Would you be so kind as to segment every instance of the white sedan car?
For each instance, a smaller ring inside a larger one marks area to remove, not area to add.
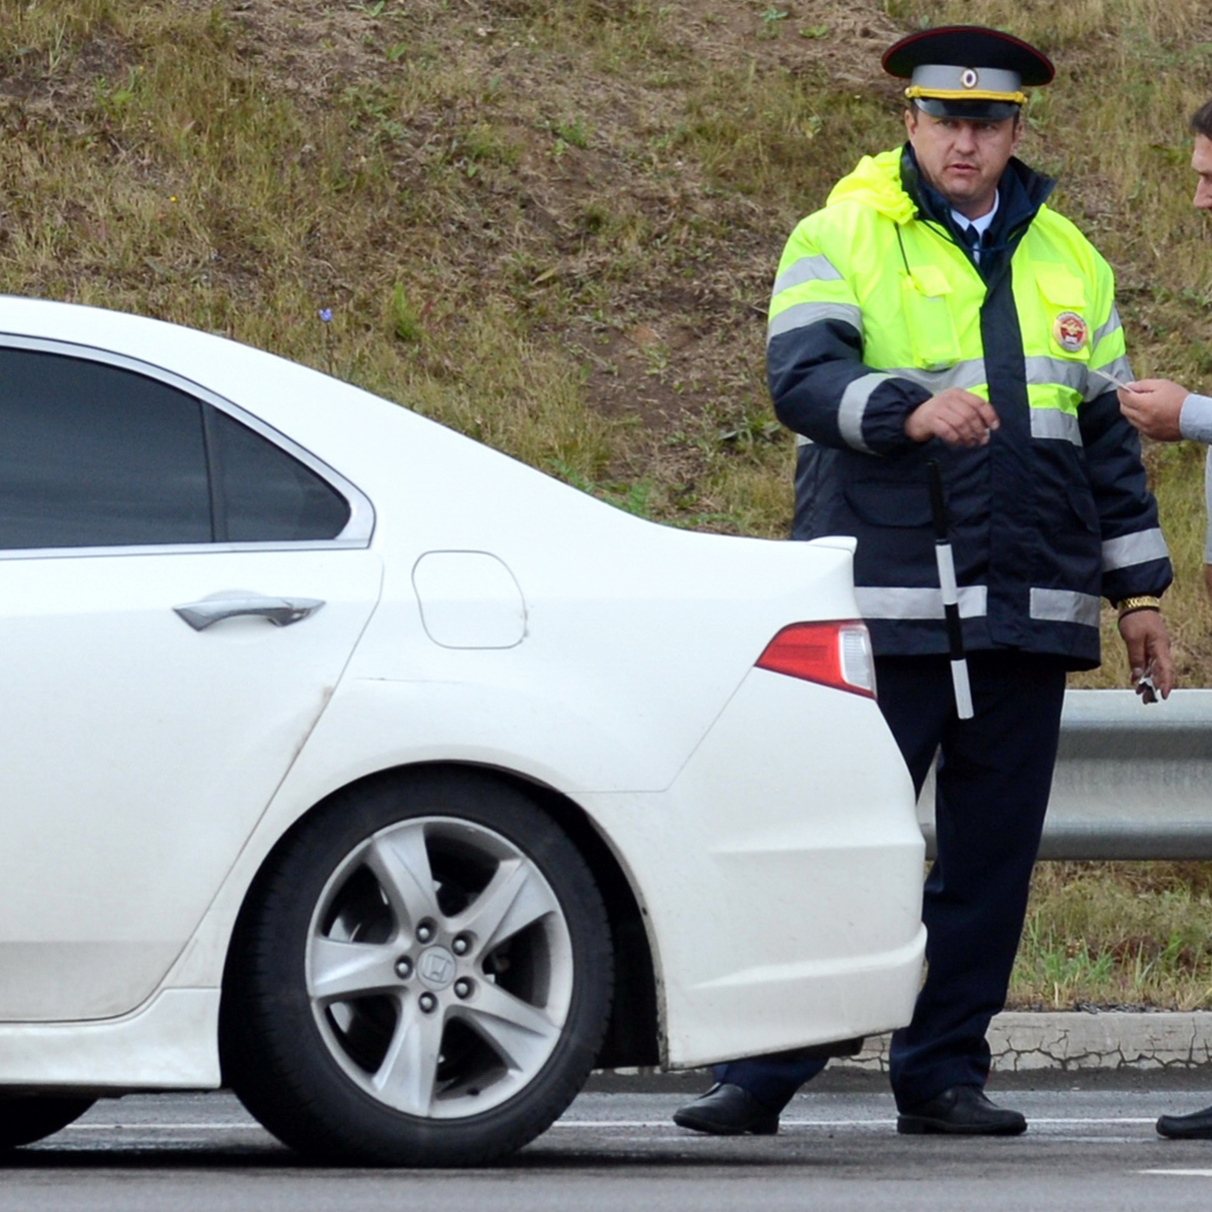
[[[919,916],[923,847],[909,778],[876,705],[866,631],[856,615],[850,541],[782,542],[690,533],[634,518],[394,404],[309,369],[209,334],[82,306],[0,298],[0,712],[0,1150],[31,1142],[66,1126],[99,1096],[229,1086],[280,1140],[314,1157],[378,1164],[444,1165],[477,1163],[520,1147],[554,1122],[594,1067],[685,1066],[800,1047],[830,1051],[908,1021],[925,943]]]

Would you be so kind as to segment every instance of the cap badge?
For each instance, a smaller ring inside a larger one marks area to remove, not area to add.
[[[960,77],[960,81],[963,88],[968,90],[975,89],[979,83],[980,78],[978,72],[973,68],[965,68]]]
[[[1086,321],[1077,313],[1069,311],[1058,315],[1053,325],[1053,336],[1057,344],[1066,352],[1077,353],[1088,343],[1089,331]]]

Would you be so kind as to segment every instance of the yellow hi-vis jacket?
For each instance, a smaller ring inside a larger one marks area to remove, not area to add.
[[[920,179],[909,147],[864,159],[792,233],[780,262],[770,309],[767,350],[768,375],[776,413],[801,439],[797,453],[795,538],[854,534],[859,604],[878,653],[945,653],[948,646],[935,554],[926,464],[936,458],[943,470],[966,646],[970,649],[1009,647],[1061,656],[1073,669],[1097,665],[1100,594],[1111,599],[1164,592],[1172,576],[1135,433],[1120,414],[1112,383],[1096,372],[1131,379],[1109,265],[1072,223],[1044,205],[1052,183],[1013,159],[999,184],[999,206],[979,261],[957,239],[949,207]],[[917,444],[904,435],[904,420],[913,409],[947,387],[961,387],[991,400],[1001,423],[985,447],[952,450],[938,440]]]

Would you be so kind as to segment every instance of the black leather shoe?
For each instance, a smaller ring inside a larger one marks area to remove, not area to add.
[[[744,1088],[730,1083],[717,1083],[703,1095],[675,1112],[672,1121],[680,1127],[714,1135],[729,1136],[746,1134],[761,1135],[775,1135],[779,1127],[779,1113],[770,1109]]]
[[[1018,1135],[1026,1130],[1027,1124],[1023,1115],[1019,1112],[998,1107],[987,1098],[979,1086],[961,1085],[947,1089],[932,1099],[903,1111],[898,1115],[897,1132],[903,1134],[1008,1135]]]
[[[1157,1120],[1156,1129],[1161,1136],[1173,1139],[1212,1139],[1212,1106],[1186,1115],[1163,1115]]]

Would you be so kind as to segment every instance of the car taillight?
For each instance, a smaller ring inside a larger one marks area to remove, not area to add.
[[[791,624],[779,632],[770,642],[756,663],[757,667],[875,698],[875,675],[868,630],[859,620]]]

